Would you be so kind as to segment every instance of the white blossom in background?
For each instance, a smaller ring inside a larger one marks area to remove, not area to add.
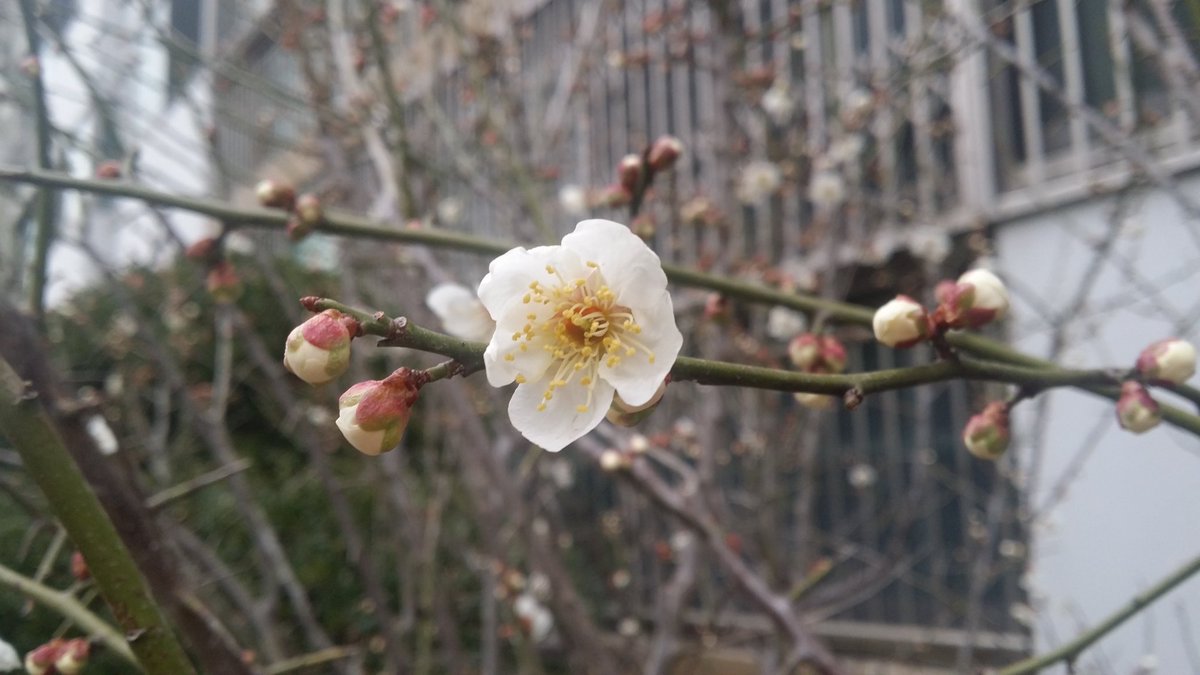
[[[460,220],[464,211],[464,207],[461,200],[455,197],[448,197],[443,199],[437,204],[436,211],[437,218],[440,223],[447,225],[452,225],[457,224]]]
[[[844,121],[856,125],[861,124],[874,105],[874,97],[871,92],[861,88],[857,88],[847,93],[841,101],[841,114]]]
[[[757,202],[778,190],[782,183],[782,174],[778,166],[771,162],[765,161],[754,161],[744,166],[739,174],[735,190],[737,198],[743,203],[752,204]]]
[[[439,319],[447,332],[456,337],[479,342],[489,341],[497,326],[488,311],[469,288],[455,283],[442,283],[431,289],[425,300],[427,305]]]
[[[782,125],[790,120],[794,112],[796,104],[787,82],[782,80],[776,80],[764,94],[761,101],[764,111],[775,124]]]
[[[96,445],[101,454],[108,456],[116,453],[119,449],[119,445],[115,435],[105,419],[102,415],[97,414],[91,416],[86,423],[85,429]]]
[[[587,212],[588,206],[588,202],[586,190],[579,186],[573,184],[569,184],[561,187],[558,192],[558,200],[561,207],[566,214],[572,216],[582,216]]]
[[[21,659],[13,646],[4,640],[0,638],[0,672],[7,672],[22,669],[22,664]]]
[[[534,643],[539,643],[545,640],[550,634],[554,625],[554,619],[552,614],[537,598],[534,594],[527,592],[516,597],[513,606],[513,610]]]
[[[916,257],[928,263],[936,265],[942,263],[951,251],[951,240],[944,228],[928,225],[907,228],[904,236],[906,248]]]
[[[816,207],[829,208],[838,206],[845,200],[846,194],[845,182],[840,174],[832,170],[818,170],[812,176],[809,189],[809,199]]]
[[[252,255],[256,249],[256,245],[253,239],[248,235],[242,232],[236,231],[228,233],[225,238],[225,248],[227,252],[234,253],[241,255]]]
[[[858,160],[865,148],[865,139],[863,134],[847,134],[831,144],[826,155],[827,160],[834,165],[842,165],[852,163]]]
[[[861,260],[869,264],[881,264],[887,262],[897,250],[901,248],[903,243],[898,232],[892,228],[888,228],[874,234],[861,251]]]
[[[810,257],[793,257],[783,260],[780,264],[780,270],[797,290],[805,292],[812,292],[816,290],[820,282],[819,265]]]
[[[807,319],[803,313],[784,307],[777,306],[770,309],[767,316],[766,331],[767,335],[775,340],[788,341],[798,334],[804,332],[807,327]]]
[[[857,490],[864,490],[874,485],[877,481],[878,476],[876,471],[871,465],[864,463],[856,463],[850,469],[847,475],[847,479],[850,485]]]
[[[509,405],[509,417],[515,428],[531,442],[556,452],[596,427],[604,417],[617,393],[628,405],[643,405],[655,395],[681,350],[682,336],[675,323],[672,301],[666,289],[667,280],[658,256],[623,224],[593,218],[582,222],[556,246],[515,248],[493,260],[479,288],[479,298],[498,323],[483,356],[487,377],[492,387],[518,383]]]

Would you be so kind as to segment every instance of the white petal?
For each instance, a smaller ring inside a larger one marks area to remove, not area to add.
[[[478,292],[479,298],[493,318],[499,320],[502,313],[513,303],[520,304],[524,295],[529,292],[530,282],[538,281],[548,285],[557,281],[557,277],[546,270],[547,265],[553,266],[566,279],[584,278],[589,270],[576,253],[561,246],[543,246],[531,249],[515,248],[493,260],[489,266],[489,272],[481,282]]]
[[[596,262],[609,285],[620,300],[626,295],[633,295],[650,292],[666,287],[666,277],[659,258],[646,244],[625,225],[604,219],[582,220],[573,232],[565,236],[562,241],[563,247],[576,252],[583,261]],[[647,284],[639,287],[638,283]]]
[[[553,309],[545,305],[518,303],[508,305],[496,325],[495,331],[484,354],[485,368],[489,383],[496,388],[512,383],[519,374],[531,382],[540,380],[554,358],[544,347],[546,335],[535,331],[533,341],[528,342],[525,352],[519,349],[520,343],[512,339],[514,334],[520,332],[527,323],[539,324],[548,319]],[[531,321],[527,317],[531,312],[538,316]],[[505,360],[505,354],[512,354],[513,360]]]
[[[0,639],[0,672],[5,672],[22,669],[22,664],[20,658],[14,647],[2,639]]]
[[[495,329],[495,323],[474,292],[466,287],[456,283],[442,283],[433,288],[426,297],[426,303],[441,321],[446,331],[454,336],[475,341],[486,341],[490,339]]]
[[[595,382],[592,392],[592,401],[587,411],[582,413],[577,411],[577,406],[584,404],[587,398],[587,388],[574,383],[557,389],[545,410],[540,411],[536,408],[542,403],[547,382],[543,381],[519,385],[510,400],[509,414],[512,424],[529,441],[551,452],[557,452],[593,429],[603,420],[611,404],[614,392],[613,388],[602,380]]]
[[[635,319],[643,329],[642,334],[631,336],[650,349],[655,358],[654,363],[648,363],[648,355],[640,350],[632,356],[624,356],[616,366],[611,368],[602,362],[599,371],[600,377],[616,388],[623,401],[632,406],[642,405],[652,398],[675,362],[682,345],[683,338],[674,321],[672,302],[669,293],[663,291],[645,314],[635,311]]]

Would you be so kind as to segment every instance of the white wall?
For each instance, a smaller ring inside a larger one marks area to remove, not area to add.
[[[1037,634],[1041,650],[1061,643],[1114,610],[1186,560],[1200,553],[1200,440],[1164,426],[1138,437],[1116,427],[1112,403],[1073,391],[1051,393],[1039,471],[1030,428],[1036,405],[1021,404],[1017,419],[1025,431],[1017,450],[1031,483],[1034,509],[1044,505],[1060,480],[1070,487],[1055,508],[1036,514],[1032,585],[1040,614]],[[1171,199],[1153,190],[1126,197],[1127,213],[1115,217],[1122,227],[1114,248],[1082,303],[1074,304],[1077,290],[1096,254],[1094,248],[1114,221],[1115,199],[1098,199],[1010,222],[998,228],[996,252],[1001,273],[1014,289],[1017,304],[1010,335],[1017,348],[1047,356],[1055,316],[1071,314],[1066,333],[1068,348],[1058,360],[1074,367],[1130,367],[1144,344],[1174,335],[1200,339],[1200,221],[1187,221]],[[1200,647],[1200,579],[1193,579],[1085,654],[1079,672],[1131,673],[1155,660],[1161,673],[1195,673],[1184,646]],[[1200,176],[1183,178],[1184,193],[1200,195]],[[1185,636],[1178,617],[1181,608],[1189,614],[1193,633]],[[1086,442],[1093,428],[1098,430],[1093,445]],[[1071,468],[1083,457],[1082,468]]]

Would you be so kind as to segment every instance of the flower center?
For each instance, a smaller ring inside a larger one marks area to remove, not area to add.
[[[642,352],[652,364],[655,359],[653,352],[635,337],[642,331],[629,308],[618,304],[616,295],[608,286],[596,263],[588,262],[589,271],[585,277],[568,280],[552,265],[545,266],[550,282],[533,281],[523,299],[524,304],[545,307],[539,312],[533,306],[521,331],[513,333],[512,339],[517,348],[503,356],[507,361],[514,361],[517,353],[540,347],[552,355],[552,374],[537,410],[543,411],[557,389],[567,386],[578,376],[578,383],[587,390],[586,402],[577,406],[577,412],[586,412],[592,404],[592,395],[601,364],[613,369],[623,360]],[[524,383],[527,378],[518,374],[517,383]]]

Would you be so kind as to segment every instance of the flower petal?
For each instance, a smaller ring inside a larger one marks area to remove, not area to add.
[[[557,277],[546,270],[547,265],[552,265],[563,275],[569,278],[583,278],[588,273],[588,269],[578,255],[559,246],[542,246],[531,249],[515,248],[493,260],[489,266],[489,272],[481,281],[478,291],[479,298],[493,318],[498,320],[505,309],[515,302],[518,306],[534,280],[544,283],[556,281]]]
[[[590,219],[579,222],[574,231],[563,238],[561,246],[575,252],[582,260],[596,262],[601,272],[618,298],[628,295],[633,296],[665,288],[667,281],[658,256],[636,235],[626,225],[603,219]]]
[[[587,402],[587,388],[574,383],[555,390],[553,399],[546,401],[546,409],[539,411],[538,406],[542,403],[547,381],[542,381],[519,385],[511,398],[509,406],[509,417],[515,428],[529,441],[551,452],[557,452],[595,428],[605,416],[611,404],[614,392],[613,388],[602,380],[595,382],[592,391],[592,401],[586,412],[580,413],[576,407]]]
[[[652,398],[672,367],[681,349],[683,338],[674,321],[671,297],[664,289],[655,299],[646,301],[649,307],[643,310],[634,309],[635,320],[643,327],[643,333],[636,335],[628,335],[649,349],[654,356],[654,363],[649,363],[647,354],[640,350],[633,355],[624,357],[613,368],[602,362],[599,369],[599,376],[615,388],[623,401],[632,406],[642,405]],[[662,318],[670,316],[670,321]]]
[[[488,341],[495,330],[495,324],[490,314],[480,301],[474,291],[458,283],[442,283],[430,290],[426,297],[426,303],[438,317],[448,333],[467,340]]]

